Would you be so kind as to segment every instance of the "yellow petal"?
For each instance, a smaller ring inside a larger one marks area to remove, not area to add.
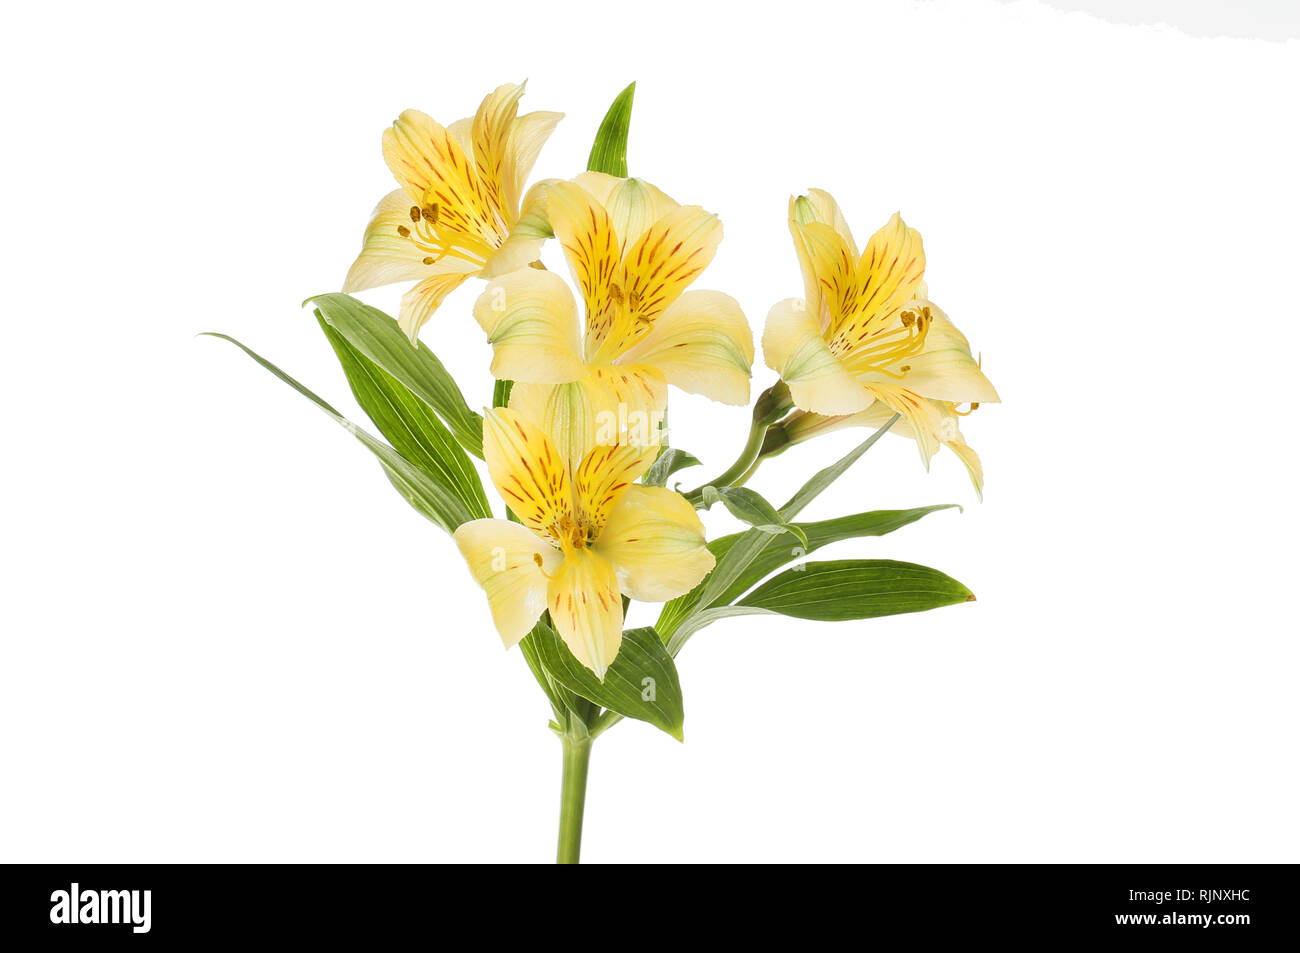
[[[574,473],[573,484],[581,522],[589,528],[593,538],[597,537],[613,509],[635,481],[648,469],[658,455],[658,448],[654,446],[613,445],[594,447],[586,454]]]
[[[929,309],[930,321],[923,352],[904,361],[907,367],[902,383],[909,389],[928,398],[953,402],[995,403],[1000,401],[996,391],[972,356],[966,339],[938,307],[927,301],[917,301]]]
[[[830,416],[855,413],[869,406],[873,398],[831,352],[822,337],[815,318],[800,299],[787,299],[774,306],[768,316],[763,335],[764,356],[768,366],[779,373],[789,386],[792,399],[800,409]]]
[[[496,235],[500,233],[491,203],[457,137],[424,113],[407,109],[383,136],[383,152],[390,169],[416,205],[439,204],[438,227],[474,235]]]
[[[485,413],[483,438],[484,456],[492,481],[520,521],[535,532],[558,538],[557,526],[572,523],[572,496],[567,468],[551,439],[538,428],[510,409],[497,408]]]
[[[574,180],[596,195],[609,213],[621,248],[627,249],[659,220],[679,208],[679,204],[650,183],[634,178],[619,178],[598,173],[586,173]],[[593,181],[598,175],[602,181]]]
[[[350,268],[342,290],[347,294],[396,282],[421,279],[429,276],[431,266],[424,263],[429,253],[420,249],[407,237],[403,237],[397,229],[411,226],[410,212],[412,201],[404,190],[399,189],[390,193],[380,201],[365,231],[362,250]]]
[[[548,434],[572,467],[576,467],[593,446],[623,443],[658,446],[667,400],[666,380],[658,370],[644,365],[588,368],[582,380],[556,385],[517,382],[512,390],[509,406]]]
[[[503,179],[508,157],[508,143],[516,121],[518,102],[524,91],[523,84],[504,84],[485,97],[477,111],[472,124],[472,135],[474,166],[484,194],[493,209],[502,210],[508,208],[503,192]]]
[[[953,424],[945,422],[947,416],[936,404],[902,386],[892,385],[868,384],[867,388],[877,400],[902,416],[902,420],[895,424],[893,430],[906,421],[906,427],[917,444],[923,464],[928,471],[930,460],[939,447],[942,435],[951,431]]]
[[[413,343],[417,340],[420,328],[429,320],[445,298],[477,270],[474,265],[455,259],[442,259],[428,267],[429,276],[412,287],[402,296],[399,313],[399,325]]]
[[[510,648],[528,633],[547,606],[547,576],[555,572],[563,558],[560,551],[523,526],[505,520],[481,519],[464,523],[453,532],[453,537],[475,580],[485,590],[496,627],[505,645]]]
[[[714,566],[715,560],[705,543],[704,529],[694,507],[679,494],[663,488],[636,485],[628,488],[613,508],[593,548],[614,566],[621,590],[636,600],[659,602],[674,598],[694,588]]]
[[[819,189],[810,189],[807,195],[791,199],[789,205],[789,223],[805,284],[805,301],[824,331],[829,323],[832,309],[823,294],[822,275],[826,274],[829,288],[834,290],[836,313],[844,313],[840,295],[850,291],[854,285],[853,276],[860,256],[849,226],[835,199],[828,193]],[[831,233],[806,233],[803,226],[814,225],[829,226]],[[840,277],[837,281],[833,274],[837,271]],[[814,262],[814,255],[823,260]]]
[[[518,209],[527,179],[543,146],[564,114],[557,112],[536,111],[517,118],[507,146],[507,157],[503,172],[503,196],[506,203],[505,208],[512,214]]]
[[[621,642],[623,615],[617,577],[612,567],[605,559],[588,549],[576,549],[567,554],[562,564],[549,582],[547,594],[548,607],[557,632],[577,659],[603,681],[606,671],[617,655]]]
[[[648,333],[654,321],[668,308],[711,261],[722,238],[722,225],[717,217],[697,206],[682,206],[655,221],[626,251],[618,277],[609,289],[617,307],[594,327],[589,316],[587,351],[589,360],[611,361]]]
[[[474,316],[486,333],[494,351],[491,372],[499,380],[529,381],[554,384],[576,380],[585,375],[585,366],[580,356],[579,326],[573,297],[566,283],[555,273],[524,268],[491,281],[474,306]]]
[[[610,308],[609,288],[621,258],[621,252],[612,221],[604,207],[585,189],[571,182],[554,182],[546,188],[547,213],[553,230],[563,249],[586,305],[589,339],[592,334],[593,324],[607,332],[613,318]]]
[[[905,225],[899,214],[895,213],[887,224],[872,236],[858,263],[856,271],[856,287],[850,303],[833,321],[829,338],[831,349],[837,353],[846,353],[856,345],[867,328],[889,322],[905,304],[913,299],[922,280],[925,266],[925,257],[920,233]]]
[[[982,499],[983,473],[979,457],[965,441],[959,429],[958,418],[952,402],[928,401],[932,409],[931,419],[936,429],[936,438],[955,453],[966,468],[978,496]],[[818,417],[811,415],[788,429],[793,442],[801,442],[819,434],[851,426],[860,426],[873,429],[881,426],[894,415],[895,409],[882,402],[877,402],[866,410],[850,416],[835,418]],[[914,426],[906,417],[894,424],[888,433],[916,440]]]
[[[512,226],[517,215],[525,181],[543,145],[563,114],[550,112],[534,112],[521,117],[517,115],[519,101],[524,91],[524,84],[503,84],[484,99],[474,118],[471,131],[472,149],[476,172],[481,181],[483,190],[495,208],[500,212],[507,228]]]
[[[749,383],[754,353],[752,331],[737,302],[729,296],[716,291],[688,291],[675,301],[655,322],[649,333],[618,360],[653,366],[664,374],[668,382],[688,392],[701,394],[726,404],[745,405],[749,399]]]

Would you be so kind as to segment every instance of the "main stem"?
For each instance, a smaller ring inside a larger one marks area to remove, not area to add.
[[[560,818],[557,852],[557,864],[577,864],[579,860],[586,789],[592,739],[589,735],[579,738],[564,734],[561,738],[563,749],[563,764]]]

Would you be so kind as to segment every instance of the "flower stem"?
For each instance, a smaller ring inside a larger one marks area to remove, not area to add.
[[[704,486],[722,487],[737,485],[736,480],[748,477],[763,448],[768,429],[779,420],[793,407],[787,387],[783,381],[779,381],[758,397],[753,413],[751,429],[746,443],[737,459],[726,471],[707,483],[685,494],[686,498],[694,504],[700,503]]]
[[[579,860],[588,769],[592,739],[588,734],[578,738],[566,733],[561,738],[563,749],[563,765],[559,830],[557,852],[557,864],[577,864]]]

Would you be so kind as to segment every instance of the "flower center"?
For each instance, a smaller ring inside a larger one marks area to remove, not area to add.
[[[410,241],[420,251],[424,253],[423,261],[424,265],[432,265],[446,257],[462,260],[479,267],[483,266],[499,246],[499,242],[494,243],[484,236],[453,228],[446,219],[442,205],[426,196],[426,201],[421,205],[412,205],[409,211],[411,225],[397,225],[397,232],[399,236]]]
[[[922,305],[918,308],[901,310],[897,325],[877,325],[871,321],[860,325],[850,322],[836,332],[829,347],[853,374],[878,373],[901,380],[911,367],[902,361],[922,353],[933,319],[929,305]]]

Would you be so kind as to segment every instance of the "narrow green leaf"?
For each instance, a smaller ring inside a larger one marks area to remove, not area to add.
[[[740,537],[701,584],[701,592],[696,603],[697,609],[706,609],[718,602],[722,594],[730,588],[754,559],[767,545],[769,540],[766,534],[758,530],[750,530]],[[877,430],[865,441],[834,464],[818,472],[778,511],[782,521],[792,521],[797,514],[874,445],[901,416],[896,413],[889,421]]]
[[[630,119],[636,83],[634,81],[616,97],[598,129],[588,160],[588,170],[626,178],[628,174],[626,158]]]
[[[749,488],[726,486],[721,487],[705,486],[701,491],[704,502],[708,508],[720,500],[733,515],[760,531],[769,535],[792,534],[806,547],[807,537],[797,524],[786,522],[771,504],[758,493]]]
[[[965,586],[943,573],[925,566],[889,560],[862,560],[850,559],[806,563],[781,573],[759,587],[739,602],[738,606],[758,608],[798,618],[822,621],[845,621],[921,611],[974,600],[974,595]]]
[[[414,347],[393,318],[347,295],[338,293],[321,295],[311,299],[318,309],[318,317],[336,330],[362,355],[398,381],[439,415],[462,446],[474,456],[482,458],[482,418],[470,409],[451,375],[423,342]]]
[[[653,628],[625,629],[620,650],[602,682],[576,659],[556,633],[540,621],[523,641],[530,641],[544,669],[563,687],[596,704],[626,717],[646,721],[681,741],[684,715],[680,685],[674,662]]]
[[[412,507],[449,533],[465,522],[475,517],[456,494],[438,482],[429,474],[406,459],[394,449],[345,418],[324,400],[264,358],[232,337],[208,331],[206,335],[226,340],[238,347],[256,362],[312,402],[354,436],[378,458],[389,479]]]
[[[383,435],[402,456],[425,471],[440,484],[452,490],[476,518],[490,518],[491,513],[481,480],[470,459],[429,406],[417,398],[403,385],[357,351],[339,332],[324,321],[317,313],[322,329],[333,347],[357,401]]]
[[[645,485],[662,487],[666,485],[667,479],[677,471],[699,465],[701,461],[689,453],[685,451],[670,447],[663,450],[659,455],[643,477],[641,482]]]
[[[806,546],[791,534],[772,537],[765,546],[735,580],[718,598],[718,603],[729,604],[769,574],[784,565],[808,555],[829,544],[851,538],[883,536],[937,511],[960,507],[955,504],[943,504],[902,510],[871,511],[827,520],[797,524],[807,538]],[[684,620],[691,615],[702,588],[698,588],[665,604],[655,628],[666,639],[673,638]],[[743,534],[733,534],[710,541],[709,548],[717,561],[722,559]],[[703,625],[693,625],[689,631],[697,631]]]

